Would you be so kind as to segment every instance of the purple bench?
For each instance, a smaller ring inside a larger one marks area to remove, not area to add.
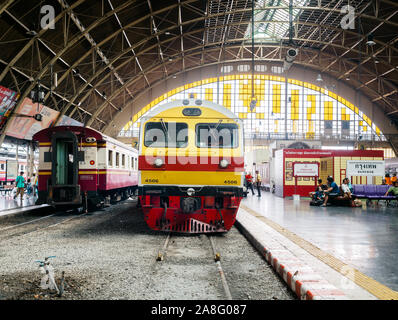
[[[365,198],[371,200],[395,200],[398,198],[395,196],[385,196],[386,191],[392,186],[386,185],[353,185],[353,195],[354,195],[358,198]]]

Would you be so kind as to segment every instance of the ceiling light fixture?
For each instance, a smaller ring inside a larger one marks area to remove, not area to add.
[[[374,39],[374,38],[373,34],[369,34],[367,38],[367,42],[365,43],[369,46],[372,46],[376,44],[373,39]]]

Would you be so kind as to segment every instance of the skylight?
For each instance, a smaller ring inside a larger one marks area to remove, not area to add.
[[[289,33],[289,0],[257,0],[254,12],[255,19],[254,22],[254,36],[255,42],[279,42],[283,37],[287,37]],[[308,5],[311,0],[293,0],[293,22],[299,16],[302,10],[295,8]],[[251,39],[252,35],[252,20],[248,27],[245,36],[246,38]]]

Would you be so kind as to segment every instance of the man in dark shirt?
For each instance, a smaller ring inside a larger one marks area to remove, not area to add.
[[[340,192],[339,189],[338,185],[335,183],[333,178],[329,176],[327,179],[328,183],[328,189],[324,191],[325,195],[325,199],[323,204],[322,207],[326,207],[327,203],[330,198],[334,198],[338,196]]]

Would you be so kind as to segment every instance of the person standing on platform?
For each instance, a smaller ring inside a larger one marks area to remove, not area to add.
[[[391,178],[391,184],[395,184],[393,183],[397,181],[397,175],[395,172]]]
[[[23,199],[25,184],[25,180],[23,176],[24,172],[20,172],[20,175],[17,177],[15,182],[16,182],[17,191],[15,195],[14,194],[14,198],[15,200],[18,195],[19,194],[21,198],[21,204],[23,200]]]
[[[258,192],[258,197],[261,197],[261,188],[260,190],[261,184],[261,177],[258,170],[255,171],[256,175],[256,179],[255,177],[256,180],[255,180]]]
[[[245,176],[246,181],[247,185],[247,189],[249,190],[249,187],[251,189],[252,193],[252,195],[254,195],[253,180],[253,179],[252,175],[248,172],[247,173]]]
[[[38,178],[34,172],[33,175],[33,196],[35,197],[37,195],[38,191]]]

